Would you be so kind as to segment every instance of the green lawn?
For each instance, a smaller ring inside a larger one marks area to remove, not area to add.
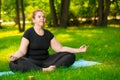
[[[23,73],[18,72],[13,75],[8,75],[0,76],[0,80],[28,80],[28,76],[32,75],[33,77],[34,75],[34,80],[120,80],[120,38],[120,28],[107,27],[101,28],[100,27],[96,28],[92,27],[92,28],[70,27],[68,28],[48,28],[55,36],[64,46],[77,47],[84,44],[89,45],[89,48],[87,52],[85,53],[80,53],[76,54],[76,60],[81,59],[96,61],[103,63],[100,65],[96,65],[88,67],[79,68],[75,69],[65,69],[61,68],[51,72],[44,72],[40,71],[36,72],[32,71],[31,72]],[[16,28],[12,29],[10,28],[5,28],[1,30],[0,31],[0,72],[5,71],[9,71],[8,62],[9,64],[9,59],[8,57],[19,48],[20,41],[23,33],[19,33]],[[49,48],[50,53],[52,53],[54,52],[50,49]]]

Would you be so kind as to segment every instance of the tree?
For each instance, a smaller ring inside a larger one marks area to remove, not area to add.
[[[0,30],[2,28],[1,23],[2,23],[1,16],[1,9],[2,1],[0,0]]]
[[[117,15],[120,15],[120,1],[116,0],[112,0],[114,1],[111,1],[111,7],[112,5],[110,13],[113,17],[113,20],[117,21]]]
[[[59,25],[62,27],[67,26],[68,20],[68,13],[70,4],[70,0],[61,0],[61,5],[60,14],[60,18],[58,18],[56,14],[56,10],[54,4],[54,0],[49,0],[50,4],[50,8],[52,16],[53,22],[53,24],[55,27]],[[58,19],[60,23],[58,25]]]
[[[49,0],[51,13],[53,21],[53,25],[54,27],[58,27],[58,21],[56,13],[56,10],[54,4],[54,0]]]
[[[25,19],[24,6],[24,2],[25,1],[21,0],[21,6],[22,18],[22,22],[23,22],[21,31],[25,31]]]
[[[67,26],[68,20],[68,15],[70,3],[70,0],[61,0],[61,5],[60,18],[60,26],[65,27],[63,26]]]
[[[16,9],[17,21],[18,27],[20,32],[23,32],[25,29],[25,19],[24,8],[23,4],[24,6],[23,0],[20,0],[20,3],[19,0],[16,0]],[[20,20],[21,22],[20,17],[20,6],[21,6],[22,19],[22,28],[21,25]],[[19,5],[19,4],[20,4],[21,5]]]
[[[98,0],[98,19],[99,17],[98,22],[98,26],[106,26],[107,24],[107,17],[109,13],[110,5],[110,0]]]
[[[21,28],[20,19],[19,6],[19,2],[20,1],[16,0],[16,18],[17,16],[16,23],[18,24],[18,28],[21,33]]]

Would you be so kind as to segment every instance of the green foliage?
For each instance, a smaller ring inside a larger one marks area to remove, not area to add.
[[[69,19],[87,18],[89,18],[97,16],[98,5],[98,1],[96,0],[71,0],[70,4],[69,15]],[[26,17],[26,21],[31,21],[31,16],[33,11],[37,9],[41,9],[45,11],[46,15],[48,20],[47,19],[47,24],[50,24],[51,22],[51,18],[50,9],[49,0],[24,0],[25,13]],[[16,9],[15,2],[17,0],[2,0],[1,12],[2,14],[1,19],[4,21],[14,21],[16,18],[16,14],[15,7]],[[109,12],[109,14],[113,16],[115,15],[115,14],[119,16],[120,15],[119,10],[120,12],[120,1],[118,0],[111,0],[110,14]],[[60,6],[61,0],[54,0],[56,9],[57,11],[57,16],[60,17]]]
[[[120,1],[118,0],[112,0],[111,5],[110,9],[111,8],[110,10],[110,14],[114,16],[115,16],[116,13],[116,17],[118,15],[120,15]]]
[[[74,0],[71,1],[70,11],[72,11],[75,16],[78,17],[84,17],[82,18],[87,17],[89,18],[90,17],[96,16],[96,12],[97,6],[96,8],[97,2],[96,0],[76,0],[74,3]]]
[[[84,44],[89,45],[88,51],[85,53],[80,53],[76,54],[76,60],[81,59],[97,61],[102,63],[101,65],[97,65],[88,67],[74,69],[68,68],[61,68],[51,72],[45,72],[39,71],[37,72],[33,71],[25,73],[16,72],[14,75],[8,75],[0,76],[0,80],[23,80],[27,80],[28,78],[28,76],[34,76],[34,80],[76,80],[120,80],[120,63],[119,53],[120,51],[120,28],[111,28],[113,27],[99,28],[101,27],[96,28],[91,26],[87,26],[87,28],[85,27],[78,27],[60,28],[46,28],[53,32],[55,36],[64,46],[76,47],[80,47],[79,46]],[[10,54],[16,51],[19,47],[21,37],[23,33],[18,33],[17,29],[10,27],[9,28],[5,28],[1,30],[0,31],[0,54],[0,71],[7,71],[9,70],[8,66],[9,60],[8,58]],[[50,53],[52,53],[54,52],[50,49],[49,48]]]

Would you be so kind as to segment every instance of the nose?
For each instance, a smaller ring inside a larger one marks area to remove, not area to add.
[[[42,16],[41,15],[40,20],[44,20],[45,18],[46,17]]]

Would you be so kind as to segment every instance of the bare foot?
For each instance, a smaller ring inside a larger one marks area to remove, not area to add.
[[[57,66],[52,65],[46,68],[41,69],[44,71],[49,71],[49,72],[54,70],[56,67]]]

